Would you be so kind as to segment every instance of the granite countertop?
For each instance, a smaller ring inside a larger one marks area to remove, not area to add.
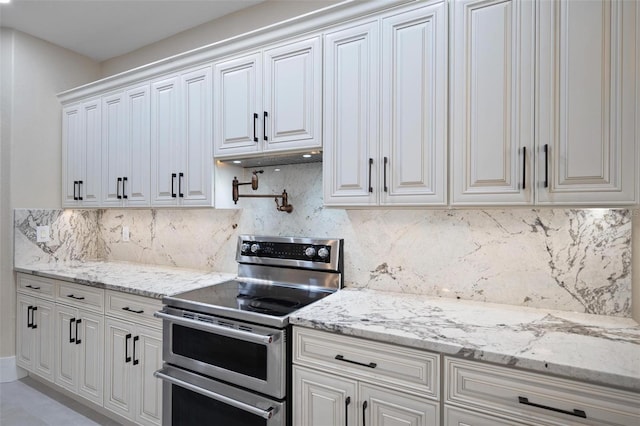
[[[86,285],[129,293],[159,299],[166,295],[172,295],[226,281],[235,278],[236,274],[203,271],[165,266],[159,266],[122,262],[90,262],[83,262],[44,264],[18,265],[14,266],[14,271],[50,278],[64,280]]]
[[[633,319],[486,303],[362,289],[344,289],[296,312],[290,319],[293,324],[306,327],[412,347],[466,358],[480,360],[607,385],[640,391],[640,327]]]

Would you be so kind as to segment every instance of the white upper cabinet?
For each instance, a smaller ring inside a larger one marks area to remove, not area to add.
[[[99,97],[81,103],[65,107],[63,111],[62,135],[63,165],[63,207],[98,207],[100,202],[101,170],[101,102]]]
[[[534,93],[534,2],[509,0],[462,0],[451,2],[452,23],[450,64],[452,73],[451,88],[451,203],[455,205],[476,204],[531,204],[533,199],[534,136],[533,131]]]
[[[539,4],[538,57],[537,152],[539,160],[537,167],[537,204],[637,204],[637,186],[640,179],[637,162],[639,145],[637,131],[639,74],[637,57],[639,40],[637,2],[598,0],[577,2],[562,0],[552,2],[543,0]]]
[[[149,84],[144,84],[102,97],[103,126],[102,141],[102,167],[103,171],[102,186],[102,206],[108,207],[137,206],[150,206],[150,99]]]
[[[151,82],[151,162],[152,206],[209,206],[213,203],[212,134],[212,101],[211,68],[207,66]]]
[[[321,94],[322,88],[321,37],[313,37],[221,61],[214,64],[214,89],[215,103],[214,107],[215,147],[214,153],[216,157],[235,157],[267,152],[312,149],[321,147]]]
[[[324,203],[331,206],[397,205],[446,205],[447,41],[447,27],[446,6],[442,1],[403,12],[396,12],[381,19],[338,29],[325,35],[324,150]]]

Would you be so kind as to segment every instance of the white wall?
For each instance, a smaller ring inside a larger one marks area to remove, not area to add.
[[[21,32],[2,28],[1,37],[2,41],[1,64],[2,121],[1,180],[2,197],[0,224],[0,357],[9,356],[15,354],[15,289],[13,269],[13,217],[12,212],[14,208],[39,207],[60,208],[61,201],[61,106],[56,96],[57,93],[97,79],[100,75],[100,66],[95,61]]]
[[[139,49],[128,54],[105,61],[101,64],[102,68],[102,77],[106,77],[168,57],[204,46],[257,29],[320,9],[341,2],[339,1],[293,0],[270,0],[212,21]]]

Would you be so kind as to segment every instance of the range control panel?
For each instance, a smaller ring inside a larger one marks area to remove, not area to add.
[[[253,263],[283,266],[307,267],[313,269],[330,269],[337,270],[339,262],[341,263],[343,239],[324,239],[289,237],[265,237],[244,235],[239,237],[236,260],[241,263]]]

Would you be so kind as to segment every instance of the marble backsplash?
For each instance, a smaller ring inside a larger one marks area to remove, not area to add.
[[[277,212],[272,198],[240,198],[237,209],[169,209],[33,210],[16,210],[15,266],[27,266],[32,263],[92,260],[124,261],[228,272],[236,271],[235,254],[237,236],[244,233],[251,234],[339,237],[345,239],[345,286],[384,290],[627,317],[631,317],[631,211],[594,209],[475,209],[457,210],[397,209],[389,210],[373,209],[351,210],[325,208],[322,204],[321,163],[264,168],[260,180],[259,194],[288,192],[295,211],[290,214]],[[35,226],[50,224],[52,239],[47,243],[36,243]],[[130,228],[130,242],[122,241],[122,225]],[[241,193],[251,191],[243,186]]]

